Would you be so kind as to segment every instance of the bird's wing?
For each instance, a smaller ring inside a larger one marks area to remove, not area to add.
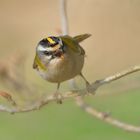
[[[90,34],[84,34],[80,35],[73,37],[66,35],[64,36],[60,36],[64,44],[65,45],[69,47],[76,53],[80,53],[81,55],[85,55],[85,51],[84,50],[79,44],[80,42],[86,39],[92,35]]]
[[[78,35],[72,38],[75,40],[75,41],[79,43],[88,38],[92,35],[90,34],[81,34],[83,35]]]
[[[38,65],[36,63],[34,58],[33,67],[33,69],[37,69]]]
[[[36,54],[33,64],[33,69],[38,69],[39,66],[43,71],[44,69],[44,72],[47,68],[45,66],[40,60],[37,54]]]
[[[71,37],[67,35],[63,36],[60,36],[60,38],[61,38],[64,45],[70,47],[75,53],[79,53],[80,51],[80,45]]]

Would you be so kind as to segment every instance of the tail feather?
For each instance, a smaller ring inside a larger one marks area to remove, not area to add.
[[[78,35],[72,38],[75,40],[75,41],[79,43],[88,38],[92,35],[90,34],[81,34],[83,35]]]

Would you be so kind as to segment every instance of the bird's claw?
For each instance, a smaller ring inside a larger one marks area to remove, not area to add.
[[[92,86],[91,84],[87,83],[86,84],[86,88],[87,92],[93,95],[95,94],[95,90]]]
[[[63,98],[62,94],[58,92],[57,92],[55,93],[54,94],[54,98],[55,98],[57,103],[60,104],[62,104],[62,100]]]

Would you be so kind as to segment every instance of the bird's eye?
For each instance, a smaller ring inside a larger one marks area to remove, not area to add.
[[[46,51],[42,52],[46,55],[51,55],[51,52]]]

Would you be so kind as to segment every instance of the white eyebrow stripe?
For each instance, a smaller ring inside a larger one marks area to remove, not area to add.
[[[40,45],[37,47],[38,52],[39,51],[46,51],[46,48],[45,48]]]
[[[47,52],[52,51],[54,51],[60,48],[61,47],[60,44],[55,45],[57,46],[52,47],[48,47],[44,48],[43,46],[39,45],[37,48],[38,51],[49,51]]]

